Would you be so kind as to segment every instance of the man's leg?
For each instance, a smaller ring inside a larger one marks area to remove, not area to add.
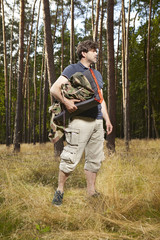
[[[75,168],[79,162],[84,151],[84,149],[90,137],[93,132],[95,124],[95,120],[94,119],[86,118],[83,119],[76,119],[72,120],[67,129],[66,134],[67,143],[68,143],[64,148],[62,153],[61,154],[61,158],[59,174],[58,183],[58,187],[55,193],[52,203],[56,205],[61,205],[62,203],[63,197],[64,185],[67,179],[69,174],[65,174],[69,172],[72,173]],[[89,181],[90,183],[90,179],[89,177]],[[88,175],[87,178],[88,180]]]
[[[94,130],[90,140],[86,146],[85,151],[85,165],[84,167],[86,176],[87,184],[87,191],[88,195],[97,195],[97,193],[95,189],[95,186],[97,173],[99,170],[104,156],[103,149],[103,144],[104,140],[103,135],[104,135],[103,128],[103,121],[101,120],[96,120]]]
[[[84,170],[85,172],[87,184],[87,192],[89,196],[91,196],[95,194],[96,193],[95,190],[96,176],[97,174],[94,172],[89,172],[91,171]]]
[[[63,171],[59,170],[58,182],[58,186],[57,190],[59,190],[62,194],[64,191],[64,186],[67,179],[69,175],[69,173],[64,173]]]
[[[52,202],[53,204],[58,206],[62,204],[63,200],[63,196],[64,186],[67,179],[69,175],[68,173],[64,173],[63,171],[59,170],[58,185],[58,187],[54,195],[53,201]]]

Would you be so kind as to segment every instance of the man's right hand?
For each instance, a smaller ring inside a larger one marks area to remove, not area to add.
[[[80,100],[76,99],[68,99],[64,97],[64,99],[63,103],[68,111],[69,112],[71,113],[77,110],[77,105],[76,107],[75,102],[80,102]]]

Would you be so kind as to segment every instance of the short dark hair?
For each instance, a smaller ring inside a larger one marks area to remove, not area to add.
[[[97,50],[98,46],[98,43],[91,40],[86,40],[80,43],[79,44],[77,48],[77,54],[79,59],[80,59],[84,56],[82,56],[82,52],[86,52],[86,53],[91,50],[94,49],[92,50]]]

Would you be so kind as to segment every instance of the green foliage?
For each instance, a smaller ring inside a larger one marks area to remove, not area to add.
[[[132,2],[132,7],[137,15],[137,19],[140,24],[135,29],[131,25],[129,36],[129,70],[130,92],[130,127],[131,138],[146,137],[146,116],[147,106],[146,102],[147,98],[146,93],[146,62],[148,27],[149,5],[149,0],[137,0]],[[160,25],[160,2],[156,0],[152,2],[151,30],[150,53],[150,88],[152,115],[152,126],[153,124],[153,117],[159,133],[160,133],[160,94],[159,96],[160,88],[159,82],[160,76],[160,47],[159,43]],[[92,18],[91,20],[92,5],[91,1],[86,0],[82,1],[74,1],[75,5],[74,17],[75,23],[75,50],[79,42],[86,39],[92,39]],[[13,23],[13,42],[12,40],[13,50],[12,56],[13,64],[12,74],[11,119],[11,128],[12,136],[14,129],[15,109],[17,97],[18,60],[19,42],[19,16],[20,6],[19,1],[15,1],[15,9],[16,13]],[[56,78],[61,74],[61,53],[62,7],[60,1],[50,1],[51,10],[50,8],[52,34],[55,33],[54,48],[54,55]],[[42,67],[42,57],[44,41],[44,27],[42,17],[43,13],[41,13],[38,36],[38,43],[36,65],[36,80],[37,96],[36,119],[36,139],[39,140],[39,110],[44,105],[39,106],[41,69]],[[1,122],[0,143],[4,143],[5,139],[5,108],[4,104],[5,90],[3,67],[3,49],[2,18],[0,15],[0,48],[1,52],[0,71],[0,116]],[[116,135],[123,138],[123,117],[122,106],[121,53],[121,41],[118,59],[117,83],[117,118]],[[64,7],[64,18],[65,22],[64,31],[64,67],[68,66],[70,59],[70,8],[71,0],[63,1]],[[29,67],[28,80],[30,83],[30,100],[31,122],[33,114],[33,96],[34,92],[33,81],[34,51],[34,45],[38,5],[40,1],[37,1],[35,10],[30,53],[29,62]],[[106,5],[107,1],[104,1],[104,21],[102,35],[103,66],[102,73],[104,83],[104,97],[107,101],[107,50],[106,27]],[[25,67],[30,28],[31,26],[33,2],[25,1],[24,44],[24,67]],[[7,57],[8,75],[10,64],[10,40],[12,20],[13,3],[6,1],[5,6],[7,53]],[[116,6],[119,12],[121,8],[121,1],[115,1]],[[49,131],[49,126],[50,116],[47,111],[47,131]],[[57,2],[59,5],[57,15],[57,25],[55,26]],[[48,93],[48,100],[47,107],[50,107],[50,97]],[[96,1],[94,1],[94,14],[96,9]],[[44,80],[43,78],[42,90],[44,86]],[[155,129],[152,136],[155,137]],[[117,21],[114,26],[117,27]],[[28,121],[27,123],[27,132],[28,130]],[[116,30],[115,32],[115,40],[116,38]],[[76,61],[78,60],[76,56]]]
[[[145,137],[146,128],[145,119],[145,114],[147,98],[146,93],[146,62],[147,32],[147,22],[140,26],[136,33],[131,33],[130,44],[130,52],[129,50],[130,58],[129,70],[130,90],[130,113],[131,125],[133,128],[133,130],[131,126],[131,137]],[[150,49],[150,79],[151,103],[156,109],[156,113],[158,110],[157,102],[159,105],[160,97],[158,93],[160,89],[159,85],[157,81],[160,76],[159,64],[160,64],[159,58],[160,60],[158,41],[159,43],[158,36],[159,31],[160,33],[159,22],[159,17],[155,17],[152,21]],[[160,122],[156,121],[159,120],[155,114],[156,124],[159,127]],[[136,113],[136,118],[134,117]]]
[[[49,226],[42,226],[38,224],[36,226],[36,230],[37,230],[41,233],[46,233],[51,231],[51,227]]]

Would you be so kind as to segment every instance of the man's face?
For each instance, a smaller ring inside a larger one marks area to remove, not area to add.
[[[83,52],[83,56],[84,56],[86,61],[90,63],[90,64],[95,63],[97,62],[98,56],[97,50],[93,49],[89,50],[86,54],[86,52]]]

